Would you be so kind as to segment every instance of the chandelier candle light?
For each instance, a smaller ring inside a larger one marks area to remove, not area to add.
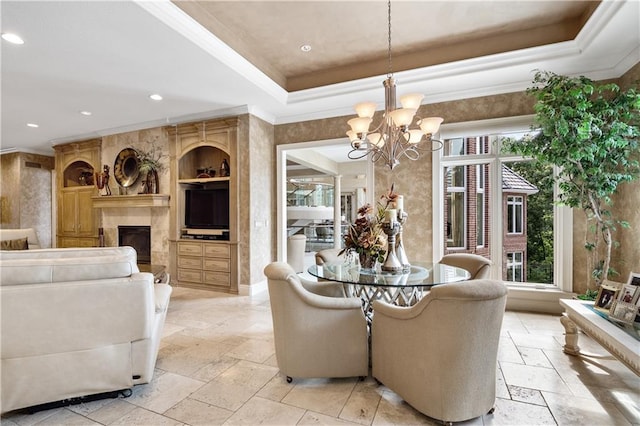
[[[432,138],[437,133],[443,120],[441,117],[417,118],[418,128],[410,129],[416,113],[424,97],[422,94],[408,94],[400,97],[401,108],[397,108],[396,99],[396,81],[393,77],[391,62],[391,1],[388,0],[388,55],[389,71],[383,83],[385,90],[385,108],[382,120],[373,130],[369,130],[377,105],[373,102],[366,102],[358,103],[354,108],[358,116],[349,120],[350,130],[346,132],[350,140],[352,149],[347,156],[351,159],[359,159],[370,154],[373,162],[381,160],[392,170],[399,163],[399,159],[403,155],[411,160],[417,160],[420,155],[418,144],[423,141],[438,143],[432,151],[440,149],[443,145],[441,141]]]

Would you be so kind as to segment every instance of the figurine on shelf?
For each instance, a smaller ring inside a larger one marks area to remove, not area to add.
[[[222,177],[226,177],[230,176],[230,168],[229,163],[228,163],[226,158],[224,158],[220,168],[220,176]]]
[[[105,189],[105,195],[111,195],[111,192],[109,184],[109,166],[104,164],[103,168],[103,172],[99,173],[95,173],[95,179],[97,188],[101,191]]]

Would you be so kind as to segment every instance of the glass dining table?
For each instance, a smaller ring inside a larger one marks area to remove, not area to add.
[[[346,296],[361,298],[365,315],[369,324],[372,318],[373,308],[373,302],[378,299],[399,306],[411,306],[421,299],[433,286],[467,280],[470,278],[470,273],[465,269],[440,263],[416,263],[410,269],[401,273],[394,273],[382,271],[379,265],[374,269],[363,269],[358,264],[344,263],[313,265],[308,268],[308,273],[316,278],[342,283]]]

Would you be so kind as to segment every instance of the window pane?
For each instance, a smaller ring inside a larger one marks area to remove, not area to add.
[[[465,140],[462,138],[457,138],[453,139],[449,139],[444,141],[444,156],[457,156],[464,155],[466,150],[465,149]]]
[[[477,237],[476,246],[484,246],[484,222],[485,218],[484,211],[484,193],[478,193],[476,203],[476,225]]]
[[[464,247],[464,227],[465,218],[464,209],[464,192],[454,192],[447,195],[447,247]]]
[[[513,272],[505,274],[504,279],[533,283],[552,284],[554,264],[553,217],[553,176],[552,169],[532,162],[511,162],[504,165],[503,172],[503,192],[521,192],[517,195],[509,195],[506,202],[508,227],[504,235],[503,245],[515,253]],[[514,267],[518,262],[522,266]]]

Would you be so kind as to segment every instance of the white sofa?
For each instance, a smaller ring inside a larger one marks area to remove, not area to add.
[[[0,251],[1,355],[1,411],[5,412],[41,404],[130,388],[137,384],[148,383],[152,378],[161,336],[172,288],[166,284],[154,284],[153,274],[138,272],[136,251],[130,247],[106,248],[50,249],[12,251]]]
[[[18,239],[27,238],[28,244],[29,249],[38,249],[42,248],[40,244],[36,234],[35,229],[31,228],[24,228],[20,229],[0,229],[0,241],[13,240]]]

